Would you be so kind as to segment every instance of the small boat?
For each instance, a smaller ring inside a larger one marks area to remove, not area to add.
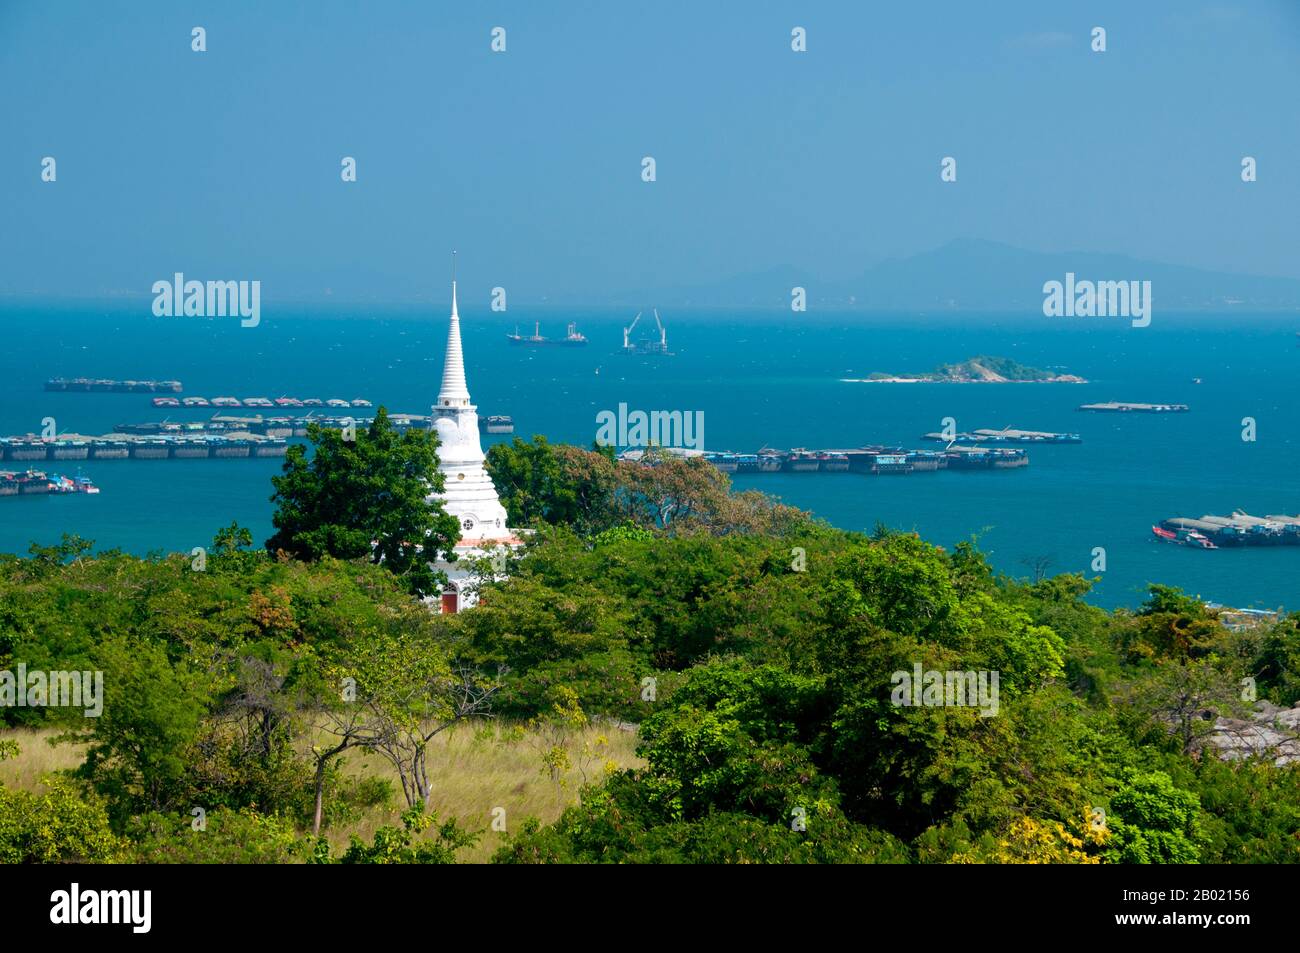
[[[324,407],[324,401],[319,398],[307,398],[302,400],[302,406],[307,407]]]
[[[335,398],[331,398],[326,401],[326,406],[337,408],[350,408],[351,404],[346,400]]]
[[[304,406],[303,402],[296,398],[282,396],[282,397],[275,399],[274,403],[280,407],[300,407]]]
[[[353,398],[350,403],[352,407],[365,408],[372,407],[373,405],[369,400],[361,398]]]
[[[186,407],[207,407],[212,406],[208,398],[193,396],[182,398],[181,403]]]
[[[1195,548],[1210,549],[1220,548],[1199,531],[1191,530],[1184,530],[1172,531],[1159,526],[1152,526],[1152,532],[1157,539],[1179,545],[1191,546]]]

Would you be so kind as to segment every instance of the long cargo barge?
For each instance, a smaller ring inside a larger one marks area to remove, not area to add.
[[[899,447],[868,446],[859,448],[818,450],[800,448],[784,451],[764,448],[754,455],[727,451],[711,451],[700,454],[704,460],[724,473],[855,473],[873,475],[905,475],[942,470],[991,470],[1016,469],[1029,465],[1028,452],[1022,449],[983,447],[953,446],[941,451],[918,450]],[[621,455],[626,459],[640,459],[639,450]]]
[[[273,399],[262,396],[245,397],[241,398],[226,396],[212,398],[193,396],[179,398],[166,396],[152,398],[151,404],[156,407],[198,409],[218,408],[287,409],[312,408],[349,409],[374,407],[373,402],[365,398],[344,399],[335,397],[323,400],[319,398],[301,398],[283,396]]]
[[[46,380],[44,390],[48,392],[138,393],[157,393],[162,392],[181,393],[183,389],[181,382],[172,380],[157,381],[153,380],[125,380],[95,379],[82,377],[72,378],[57,377]]]
[[[75,478],[29,469],[21,472],[9,471],[0,471],[0,496],[38,495],[76,493],[97,494],[101,491],[90,480],[79,473]]]
[[[1082,444],[1082,437],[1076,433],[1062,433],[1031,431],[1008,428],[997,430],[982,428],[949,436],[941,432],[933,432],[922,435],[924,440],[949,444]]]
[[[260,415],[249,417],[216,414],[206,421],[162,421],[139,423],[127,423],[115,425],[115,433],[124,435],[155,436],[221,435],[232,432],[244,432],[273,437],[306,437],[309,424],[316,423],[329,429],[341,429],[350,423],[359,429],[367,428],[374,419],[369,417],[307,415],[299,417],[277,416],[264,417]],[[389,420],[399,432],[414,427],[426,429],[432,424],[429,415],[407,414],[389,414]],[[512,433],[513,421],[505,417],[508,422]],[[489,433],[502,432],[488,428]]]
[[[1080,405],[1076,410],[1083,411],[1105,413],[1185,413],[1191,409],[1185,404],[1145,403],[1138,403],[1110,401],[1106,402]]]
[[[165,435],[114,434],[101,436],[65,435],[53,440],[45,440],[33,435],[17,437],[0,437],[0,460],[16,462],[40,461],[208,459],[284,457],[289,443],[283,438],[236,431],[224,434]]]
[[[1253,516],[1236,509],[1230,516],[1204,515],[1198,518],[1176,517],[1166,519],[1152,527],[1153,534],[1158,540],[1206,549],[1242,546],[1277,545],[1300,545],[1300,516],[1280,515]]]

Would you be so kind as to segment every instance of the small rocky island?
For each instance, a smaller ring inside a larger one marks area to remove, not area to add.
[[[941,364],[931,372],[916,374],[890,374],[877,372],[864,379],[850,379],[854,382],[875,383],[1088,383],[1085,379],[1076,375],[1055,373],[1047,370],[1026,366],[1008,358],[991,356],[977,356],[955,364]]]

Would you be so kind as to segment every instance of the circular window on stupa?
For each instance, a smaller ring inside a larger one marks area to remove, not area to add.
[[[457,475],[457,479],[460,480],[464,480],[465,478],[465,474],[463,473],[458,473]]]
[[[472,530],[474,526],[474,522],[472,518],[466,518],[463,520],[462,525],[463,529],[467,531]]]

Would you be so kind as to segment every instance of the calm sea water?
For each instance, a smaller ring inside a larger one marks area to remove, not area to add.
[[[1300,547],[1198,551],[1151,542],[1151,523],[1174,515],[1300,513],[1296,316],[1157,316],[1145,330],[1118,321],[986,315],[946,317],[698,311],[666,314],[671,359],[629,358],[618,353],[627,313],[608,310],[491,312],[465,307],[462,320],[469,386],[481,414],[511,414],[518,434],[546,433],[552,440],[591,444],[597,412],[617,408],[703,411],[707,448],[843,447],[883,441],[924,447],[918,437],[953,416],[959,428],[1010,427],[1082,433],[1083,445],[1031,448],[1029,468],[1007,472],[945,472],[886,479],[839,473],[738,476],[738,486],[765,489],[844,528],[870,531],[879,521],[947,546],[976,534],[997,569],[1027,575],[1030,560],[1049,558],[1052,571],[1089,571],[1094,547],[1106,548],[1107,569],[1093,599],[1103,606],[1138,604],[1149,581],[1172,583],[1206,598],[1243,606],[1297,605]],[[146,300],[93,306],[5,305],[0,308],[0,434],[40,431],[42,417],[54,416],[61,432],[102,433],[123,422],[203,418],[213,411],[153,409],[146,395],[46,394],[41,385],[50,376],[181,379],[189,395],[366,397],[395,411],[426,413],[439,388],[447,308],[265,308],[260,327],[244,329],[234,319],[153,318]],[[269,536],[272,460],[87,462],[82,469],[103,489],[99,496],[0,498],[0,552],[24,552],[31,541],[52,542],[68,531],[129,552],[188,551],[233,519]],[[1091,380],[1087,385],[871,385],[841,381],[876,371],[916,371],[979,354],[1004,355],[1035,366],[1064,368]],[[504,332],[536,320],[554,337],[573,319],[592,342],[586,349],[527,350],[507,347]],[[1076,413],[1078,403],[1111,400],[1190,403],[1188,415],[1123,417]],[[1257,420],[1257,441],[1242,441],[1244,417]]]

